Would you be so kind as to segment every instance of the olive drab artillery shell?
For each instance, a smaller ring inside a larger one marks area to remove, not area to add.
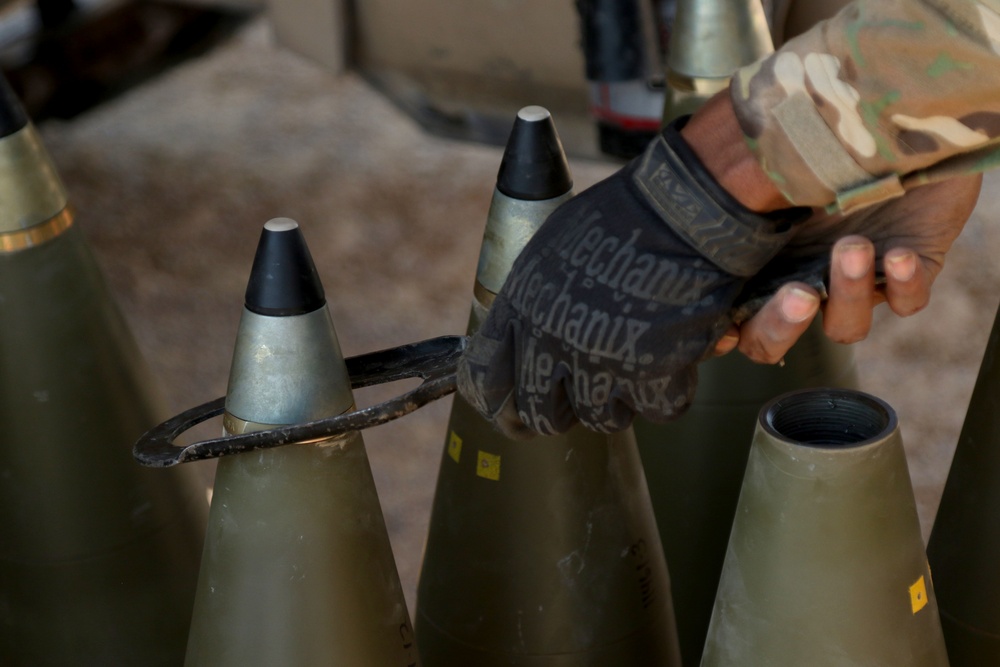
[[[948,663],[934,591],[925,553],[909,474],[895,413],[880,399],[856,391],[829,389],[795,391],[773,400],[761,412],[748,463],[703,656],[701,667],[742,667],[753,664],[774,667],[842,667],[846,665],[877,665],[881,667],[948,667]]]
[[[951,466],[928,546],[928,555],[935,579],[946,642],[952,667],[975,667],[1000,664],[1000,525],[997,520],[1000,507],[1000,415],[997,409],[998,383],[1000,379],[1000,311],[993,326]]]
[[[4,80],[0,84],[0,426],[0,664],[9,667],[135,665],[173,667],[182,663],[208,508],[204,489],[193,468],[163,475],[139,466],[132,460],[131,443],[166,414],[152,378],[76,223],[64,190],[37,133]]]
[[[760,0],[678,0],[667,58],[666,89],[663,112],[664,123],[695,111],[716,93],[727,88],[731,77],[739,68],[752,63],[774,50],[765,14]]]
[[[662,61],[660,54],[659,26],[653,11],[653,3],[646,0],[578,0],[576,6],[580,15],[583,53],[590,97],[590,114],[596,121],[600,149],[607,154],[627,159],[640,154],[657,132],[663,106]]]
[[[332,438],[221,457],[219,462],[187,653],[186,667],[358,665],[385,667],[413,667],[419,664],[412,630],[362,436],[354,431]],[[352,410],[354,403],[350,381],[316,269],[296,222],[276,218],[265,225],[252,269],[234,352],[223,422],[226,433],[235,434],[318,419]]]
[[[815,322],[786,355],[784,366],[755,364],[737,352],[699,364],[699,384],[691,407],[681,418],[666,424],[655,424],[638,417],[633,425],[672,581],[672,594],[683,661],[686,667],[699,665],[758,415],[762,406],[773,397],[798,389],[823,386],[851,389],[858,385],[855,361],[850,346],[835,344],[826,337],[819,322]]]
[[[681,418],[666,424],[655,424],[637,417],[634,427],[673,584],[672,591],[684,667],[699,665],[752,438],[760,408],[773,397],[798,389],[823,386],[858,388],[856,369],[852,349],[827,339],[818,320],[808,329],[779,365],[755,364],[736,352],[699,364],[699,385],[691,406]],[[758,0],[678,0],[669,50],[663,122],[694,112],[717,92],[726,88],[734,71],[773,51],[771,37]]]
[[[522,441],[507,439],[479,416],[460,396],[456,396],[446,434],[419,585],[415,623],[419,646],[425,667],[558,666],[679,666],[667,574],[632,431],[608,437],[579,427],[563,435]],[[572,196],[568,169],[549,114],[537,106],[520,111],[506,152],[488,218],[477,274],[469,331],[476,331],[521,248],[552,210]],[[529,193],[509,186],[513,173],[539,163],[519,157],[525,153],[548,156],[549,176],[532,180],[548,184]],[[558,152],[537,149],[539,145],[558,146]]]

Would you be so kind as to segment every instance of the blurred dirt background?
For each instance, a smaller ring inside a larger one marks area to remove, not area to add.
[[[79,220],[162,387],[169,415],[223,394],[247,276],[262,223],[284,215],[300,221],[325,284],[343,349],[349,355],[464,330],[478,250],[501,152],[498,148],[453,142],[427,135],[355,74],[335,76],[277,46],[265,21],[255,20],[223,46],[73,120],[42,122],[41,131],[79,212]],[[951,254],[930,308],[903,321],[880,308],[874,333],[855,348],[864,390],[886,399],[898,412],[927,537],[1000,295],[1000,268],[991,259],[1000,247],[1000,180],[989,176],[976,213]],[[365,437],[400,573],[411,610],[450,398],[395,423],[368,431]],[[612,172],[612,163],[572,161],[578,191]],[[209,484],[213,467],[200,464]],[[359,393],[360,404],[379,397]]]

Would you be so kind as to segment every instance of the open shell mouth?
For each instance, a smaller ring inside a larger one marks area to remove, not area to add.
[[[861,445],[884,438],[896,428],[897,420],[895,413],[889,405],[874,396],[851,390],[825,388],[799,391],[780,396],[764,407],[761,421],[766,430],[779,438],[805,445],[819,447],[848,447]]]

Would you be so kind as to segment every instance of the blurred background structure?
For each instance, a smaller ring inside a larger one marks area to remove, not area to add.
[[[465,329],[478,250],[501,153],[490,137],[505,138],[517,108],[526,104],[549,105],[566,146],[578,191],[612,173],[621,163],[598,154],[596,130],[587,113],[588,87],[578,47],[579,27],[570,1],[558,4],[555,16],[534,17],[550,29],[550,38],[517,52],[528,59],[573,53],[541,73],[526,71],[511,59],[484,61],[459,46],[488,48],[513,37],[501,31],[461,32],[458,16],[423,16],[456,42],[426,50],[405,40],[417,3],[377,0],[354,3],[353,32],[329,30],[345,7],[331,1],[329,23],[317,24],[333,41],[297,32],[295,0],[280,0],[266,13],[241,7],[171,6],[148,2],[93,9],[108,22],[101,39],[81,39],[80,53],[91,55],[123,33],[150,37],[130,50],[110,49],[83,78],[93,83],[70,95],[44,73],[67,71],[52,54],[40,74],[38,53],[11,37],[0,61],[32,111],[113,291],[165,393],[173,413],[224,394],[242,296],[262,223],[275,216],[293,217],[301,224],[324,282],[344,352],[350,355]],[[855,345],[862,387],[897,409],[926,539],[930,528],[1000,296],[1000,268],[990,260],[1000,247],[1000,180],[988,174],[979,205],[937,282],[931,307],[912,318],[897,319],[882,306],[870,339]],[[399,571],[411,610],[449,406],[447,399],[394,423],[371,430],[365,437]],[[449,86],[480,86],[484,106],[497,112],[479,115],[446,104]],[[461,63],[490,67],[512,95],[507,109],[487,97],[500,87],[477,81],[482,72]],[[514,0],[486,3],[503,11],[541,12],[536,2]],[[428,66],[426,75],[397,69],[399,53]],[[6,6],[0,36],[18,30],[15,4]],[[202,463],[204,480],[211,483],[213,463]],[[124,78],[98,76],[111,70],[133,72]],[[476,137],[488,143],[465,142],[440,135]],[[360,402],[376,401],[376,393],[358,393]],[[33,23],[18,34],[38,35]],[[360,67],[345,67],[348,52]],[[147,51],[156,37],[157,55]]]

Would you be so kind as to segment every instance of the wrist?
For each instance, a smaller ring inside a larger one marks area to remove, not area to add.
[[[770,212],[794,206],[781,193],[764,171],[746,143],[727,90],[712,97],[698,112],[694,114],[680,132],[682,137],[702,163],[705,168],[732,197],[748,209],[760,213]]]
[[[732,196],[707,169],[681,134],[686,117],[669,123],[640,157],[627,166],[627,173],[644,201],[676,235],[702,256],[731,276],[752,277],[777,254],[791,238],[794,229],[812,211],[798,207],[785,207],[766,213],[753,211]]]

